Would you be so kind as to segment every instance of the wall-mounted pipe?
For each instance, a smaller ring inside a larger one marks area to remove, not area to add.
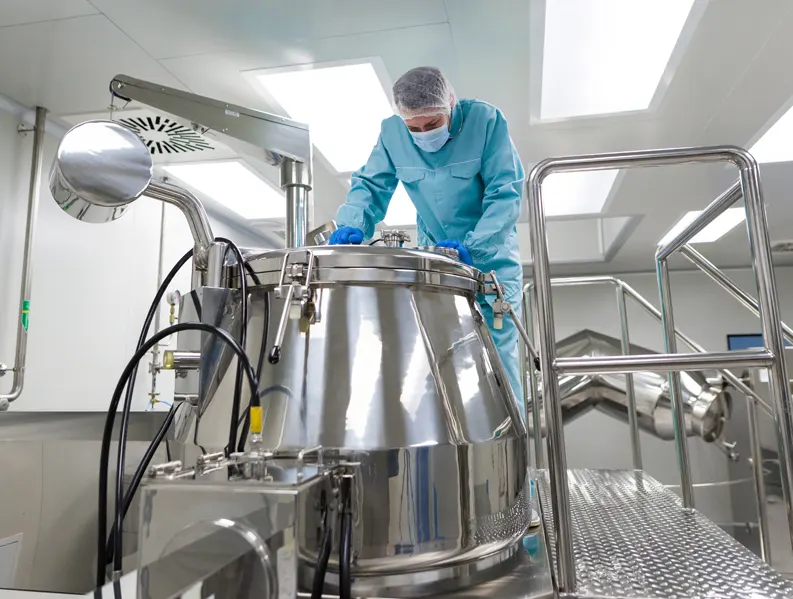
[[[7,409],[9,403],[19,398],[23,389],[26,363],[29,316],[32,287],[32,257],[39,200],[44,133],[47,112],[45,108],[37,107],[35,113],[33,144],[28,199],[27,212],[19,302],[20,313],[17,325],[17,331],[14,363],[11,368],[13,375],[11,392],[0,396],[0,410]],[[5,372],[5,368],[1,372]]]
[[[9,113],[21,122],[32,127],[36,127],[36,109],[24,105],[3,94],[0,94],[0,110]],[[46,115],[44,132],[60,139],[70,127],[51,115]]]

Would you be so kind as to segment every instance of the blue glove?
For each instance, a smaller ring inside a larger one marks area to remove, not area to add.
[[[470,266],[473,266],[472,262],[472,258],[469,252],[462,243],[455,240],[445,240],[436,244],[436,247],[443,248],[453,249],[458,251],[460,261]]]
[[[332,233],[329,241],[329,245],[338,245],[351,244],[358,245],[362,243],[364,238],[363,232],[357,228],[347,226],[343,226]]]

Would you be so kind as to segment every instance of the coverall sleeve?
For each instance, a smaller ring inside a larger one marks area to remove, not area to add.
[[[363,231],[366,239],[370,238],[374,235],[375,225],[383,220],[386,214],[388,206],[398,184],[395,168],[380,136],[365,166],[351,176],[351,188],[347,196],[346,202],[338,209],[336,219],[338,227],[347,226],[358,228]]]
[[[525,176],[519,157],[510,137],[506,120],[500,111],[496,110],[494,117],[488,122],[488,132],[482,157],[482,166],[480,172],[484,185],[483,214],[473,230],[466,235],[463,244],[470,252],[475,263],[483,263],[493,258],[498,250],[505,242],[515,225],[520,214],[521,193]]]

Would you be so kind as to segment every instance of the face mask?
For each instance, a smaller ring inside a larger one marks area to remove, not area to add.
[[[426,132],[411,132],[413,140],[416,146],[423,151],[433,153],[438,151],[443,147],[450,137],[449,126],[445,124],[440,127]]]

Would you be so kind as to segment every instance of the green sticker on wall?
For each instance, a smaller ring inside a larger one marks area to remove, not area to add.
[[[27,333],[29,326],[30,300],[23,300],[22,304],[21,317],[21,323]]]

